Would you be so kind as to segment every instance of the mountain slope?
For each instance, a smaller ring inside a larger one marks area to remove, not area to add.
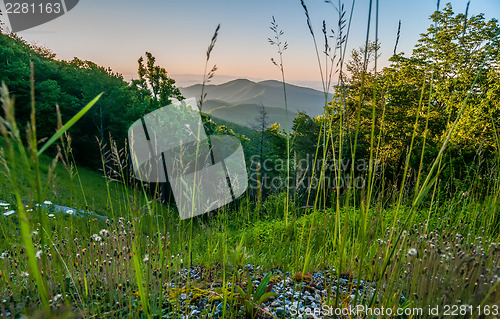
[[[214,100],[226,102],[227,106],[240,104],[255,105],[260,106],[285,108],[283,86],[281,82],[271,80],[259,82],[255,82],[244,79],[239,79],[218,85],[205,85],[205,91],[207,94],[207,102]],[[325,103],[324,93],[316,90],[289,84],[286,84],[288,107],[288,111],[295,113],[301,109],[312,116],[317,116],[323,113],[324,101]],[[195,85],[180,89],[182,93],[185,97],[196,97],[200,95],[201,89],[201,84]],[[332,99],[330,94],[329,99]]]

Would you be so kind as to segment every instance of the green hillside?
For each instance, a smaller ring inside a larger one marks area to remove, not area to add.
[[[44,155],[40,156],[40,165],[41,181],[44,186],[43,190],[45,195],[43,200],[48,200],[56,204],[73,208],[77,210],[85,210],[92,211],[100,215],[109,216],[110,201],[107,191],[106,180],[102,173],[83,167],[72,165],[69,167],[65,165],[59,160],[55,170],[52,169],[54,158]],[[0,169],[0,201],[14,203],[15,200],[11,191],[11,184],[7,176],[4,165]],[[111,203],[115,208],[123,207],[125,203],[125,197],[123,193],[123,184],[109,181],[110,192],[115,195],[111,197]],[[27,181],[26,171],[18,171],[20,179],[26,182],[21,183],[19,188],[21,196],[27,202],[34,199],[34,194]],[[0,150],[4,145],[3,139],[0,136]],[[49,170],[53,175],[48,184]],[[121,212],[120,215],[125,214],[125,212]],[[121,210],[117,209],[117,213]]]

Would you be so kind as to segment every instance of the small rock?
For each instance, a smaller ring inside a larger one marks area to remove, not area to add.
[[[200,314],[201,314],[201,312],[197,310],[193,310],[190,315],[191,316],[196,316]]]

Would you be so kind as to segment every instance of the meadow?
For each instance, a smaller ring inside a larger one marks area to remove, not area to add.
[[[158,94],[150,93],[147,75],[129,86],[112,73],[87,61],[57,62],[45,52],[17,41],[14,47],[34,58],[10,65],[12,71],[23,70],[23,79],[14,81],[2,70],[0,129],[0,156],[3,175],[0,180],[0,316],[10,318],[442,318],[455,315],[461,318],[500,318],[500,85],[499,22],[452,11],[452,6],[438,7],[410,58],[394,49],[390,67],[377,70],[378,49],[377,30],[368,30],[360,50],[346,51],[353,14],[340,3],[336,7],[339,20],[330,22],[339,29],[329,32],[325,20],[319,36],[305,3],[301,1],[325,90],[324,114],[316,118],[300,113],[286,125],[288,131],[275,124],[250,129],[202,114],[207,133],[235,135],[243,145],[249,177],[249,189],[237,201],[205,215],[181,221],[175,204],[167,201],[158,184],[139,183],[132,173],[130,153],[125,138],[129,123],[166,103],[173,84],[160,76]],[[37,67],[46,72],[54,62],[64,70],[60,82],[81,71],[89,83],[78,98],[61,84],[57,97],[79,108],[72,113],[57,108],[49,121],[45,99],[54,83],[37,84]],[[277,50],[271,66],[281,75],[286,107],[286,36],[273,16],[269,43]],[[130,110],[115,120],[106,116],[102,101],[130,98]],[[91,116],[110,128],[107,132],[94,130],[92,138],[75,136],[91,122],[80,122]],[[208,47],[204,85],[215,75],[216,67],[209,68],[210,58],[218,37],[218,27]],[[102,76],[113,94],[95,92],[92,78]],[[378,2],[370,1],[370,19],[378,20]],[[145,75],[155,59],[147,53],[148,63],[138,62]],[[23,86],[25,95],[18,99],[8,86]],[[206,97],[201,88],[199,106],[201,113]],[[2,43],[20,39],[2,34]],[[265,181],[279,181],[279,186],[271,186]]]

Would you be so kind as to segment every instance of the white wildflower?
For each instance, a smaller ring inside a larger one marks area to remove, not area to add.
[[[5,216],[9,216],[15,213],[15,211],[14,210],[10,210],[10,211],[4,213],[3,215]]]
[[[105,229],[101,229],[99,232],[99,235],[102,237],[108,237],[109,235],[109,231]]]
[[[56,216],[53,214],[48,214],[49,219],[50,218],[54,218]]]
[[[0,259],[3,259],[8,258],[8,252],[4,251],[5,252],[2,252],[1,256],[0,254]]]
[[[42,254],[42,250],[40,250],[36,252],[35,257],[38,259],[40,259]]]
[[[43,202],[43,204],[48,205],[52,205],[52,202],[48,200],[47,200]]]
[[[418,255],[418,251],[414,248],[410,248],[408,251],[408,255],[412,256],[416,256]]]
[[[144,264],[145,263],[149,261],[149,257],[147,253],[143,259]]]
[[[60,294],[58,294],[53,297],[53,302],[55,303],[62,299],[62,295]]]
[[[21,272],[20,276],[23,278],[25,278],[29,277],[29,273],[22,271],[24,272]]]
[[[91,237],[91,239],[95,241],[96,242],[100,242],[102,239],[99,235],[95,234],[94,233]]]
[[[70,215],[71,215],[75,212],[72,210],[67,210],[66,213]]]

